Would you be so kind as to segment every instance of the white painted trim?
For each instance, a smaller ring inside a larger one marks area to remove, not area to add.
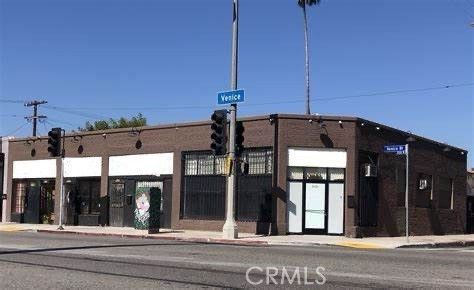
[[[102,157],[80,157],[78,158],[64,158],[64,177],[101,177],[102,161]]]
[[[28,178],[56,178],[56,159],[45,159],[43,160],[35,160],[17,161],[13,161],[13,179]]]
[[[113,156],[109,157],[109,176],[126,176],[149,175],[159,176],[166,174],[173,174],[173,153],[158,153],[154,154],[143,154],[135,155]]]
[[[347,160],[347,155],[346,150],[342,149],[311,148],[288,148],[288,166],[307,167],[342,168],[346,168]]]

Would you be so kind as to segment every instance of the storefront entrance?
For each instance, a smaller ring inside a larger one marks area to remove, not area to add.
[[[145,194],[148,203],[154,190],[159,190],[161,195],[160,208],[160,227],[165,228],[171,228],[171,202],[172,186],[171,177],[166,177],[160,178],[143,176],[141,177],[120,177],[110,178],[109,185],[109,196],[110,200],[109,207],[109,225],[115,227],[132,227],[136,226],[137,220],[148,211],[148,207],[144,208],[138,208],[139,202],[142,194]]]
[[[344,210],[344,179],[345,173],[343,168],[314,168],[290,167],[289,172],[288,201],[287,205],[288,211],[289,233],[320,234],[334,234],[338,235],[343,234]]]
[[[17,222],[21,222],[35,224],[43,223],[46,224],[52,224],[55,219],[54,210],[55,188],[54,179],[27,179],[25,180],[14,180],[13,191],[12,214],[12,221]]]
[[[40,191],[39,182],[35,180],[36,181],[27,181],[27,187],[24,205],[24,222],[31,224],[36,224],[40,223]]]
[[[100,217],[100,178],[91,178],[83,177],[81,178],[67,178],[65,181],[65,210],[66,224],[71,225],[94,226],[99,225]]]

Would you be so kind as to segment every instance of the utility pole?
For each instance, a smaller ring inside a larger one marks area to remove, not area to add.
[[[227,239],[234,239],[238,237],[238,231],[235,219],[235,209],[234,204],[236,188],[236,171],[237,167],[235,155],[235,138],[236,128],[237,108],[237,104],[235,103],[230,105],[230,121],[229,144],[229,157],[232,162],[232,169],[230,174],[227,179],[227,205],[226,220],[223,229],[223,237]],[[231,83],[231,90],[237,90],[237,75],[238,53],[238,15],[239,11],[238,6],[238,0],[233,0],[233,30],[232,53]]]
[[[33,130],[32,135],[34,138],[37,134],[37,120],[42,119],[46,119],[47,117],[43,115],[38,115],[37,111],[37,107],[42,104],[46,104],[48,102],[46,101],[37,101],[35,100],[24,104],[24,106],[30,107],[33,106],[33,115],[31,116],[26,116],[25,119],[29,121],[32,120],[33,122]]]
[[[409,196],[408,198],[409,192],[409,145],[408,143],[404,146],[406,146],[406,166],[405,189],[405,213],[406,233],[406,239],[407,245],[409,242]]]

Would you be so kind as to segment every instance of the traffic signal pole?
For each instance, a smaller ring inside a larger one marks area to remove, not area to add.
[[[231,104],[230,109],[230,120],[229,143],[229,149],[228,151],[229,157],[232,161],[232,169],[230,174],[227,178],[227,182],[226,201],[227,205],[226,212],[226,220],[223,229],[223,237],[227,239],[234,239],[238,237],[238,231],[235,219],[235,208],[234,204],[236,188],[236,171],[237,167],[235,156],[235,144],[237,109],[237,104]],[[237,72],[238,50],[238,0],[233,0],[233,30],[232,53],[231,84],[231,90],[237,90]]]
[[[58,230],[64,230],[63,223],[63,214],[64,208],[63,210],[64,204],[64,158],[64,154],[60,154],[62,155],[59,157],[61,162],[60,177],[60,204],[59,215]]]
[[[62,143],[59,156],[61,165],[60,174],[60,210],[59,215],[58,230],[64,230],[63,224],[64,206],[64,168],[65,148],[65,130],[61,128],[60,139],[60,143]]]

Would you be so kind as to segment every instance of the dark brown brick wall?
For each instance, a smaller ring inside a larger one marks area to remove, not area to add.
[[[371,235],[399,235],[404,233],[404,208],[399,206],[400,193],[395,182],[394,167],[404,168],[404,157],[383,154],[383,145],[392,144],[404,144],[406,134],[384,127],[379,131],[375,130],[375,125],[369,122],[364,128],[359,125],[362,120],[344,117],[322,117],[324,128],[320,128],[316,115],[273,115],[274,120],[270,123],[270,116],[244,118],[245,147],[274,147],[274,165],[273,215],[270,227],[273,234],[286,234],[287,228],[286,214],[288,147],[304,147],[323,148],[328,147],[328,139],[333,147],[347,149],[347,161],[345,191],[345,224],[344,231],[346,236]],[[66,139],[66,157],[79,157],[98,156],[102,157],[102,171],[101,196],[108,195],[108,156],[134,154],[174,152],[174,169],[172,189],[172,228],[179,229],[212,230],[220,231],[225,221],[191,220],[179,219],[180,209],[182,151],[209,150],[210,140],[210,122],[191,123],[141,128],[141,133],[137,136],[130,135],[130,129],[118,129],[105,132],[81,133],[83,137],[76,140],[70,134]],[[433,143],[420,140],[413,144],[410,155],[412,159],[410,169],[411,205],[414,201],[413,191],[416,185],[416,173],[421,172],[433,175],[435,181],[434,192],[434,209],[411,208],[410,213],[411,221],[410,225],[412,234],[450,233],[463,233],[465,222],[465,205],[466,155],[460,155],[458,151],[444,152],[441,147]],[[379,153],[379,220],[378,227],[371,229],[358,227],[357,210],[347,207],[347,196],[353,196],[358,199],[358,168],[359,149]],[[40,138],[27,143],[25,139],[18,139],[10,143],[8,189],[9,204],[11,204],[12,178],[12,160],[47,159],[47,138]],[[455,203],[455,210],[437,209],[437,200],[436,181],[438,176],[447,176],[454,179]],[[256,232],[259,227],[269,227],[253,222],[238,222],[240,232]],[[135,148],[135,142],[139,139],[143,142],[140,149]],[[80,144],[85,148],[80,155],[76,150]],[[37,155],[31,158],[31,151],[34,147]],[[328,138],[324,143],[321,134],[326,134]],[[59,175],[55,181],[59,185]],[[10,208],[6,209],[9,218]],[[313,122],[308,122],[313,117]]]
[[[102,157],[101,196],[106,196],[108,192],[108,156],[172,152],[174,153],[173,165],[174,169],[172,191],[172,228],[179,229],[221,230],[225,221],[185,220],[179,220],[180,208],[182,151],[210,150],[210,122],[197,122],[199,123],[179,124],[172,126],[162,126],[141,128],[140,135],[131,135],[131,129],[124,129],[110,130],[106,132],[78,133],[75,139],[70,133],[65,140],[66,157]],[[246,138],[244,143],[246,147],[267,147],[273,145],[273,129],[267,117],[262,118],[243,118]],[[47,138],[43,137],[27,143],[25,139],[16,140],[10,143],[10,160],[37,160],[50,158],[47,152]],[[246,222],[238,223],[240,232],[256,232],[257,223]],[[9,203],[11,206],[12,179],[10,174],[9,179]],[[56,205],[55,212],[59,212],[59,194],[56,194]],[[138,139],[142,142],[142,146],[139,150],[134,145]],[[59,176],[60,162],[57,163],[58,172],[56,182],[59,187]],[[84,149],[82,154],[78,153],[78,145],[82,145]],[[37,156],[31,157],[31,151],[34,147]],[[12,172],[12,162],[9,162],[10,172]]]
[[[465,226],[466,197],[465,192],[466,176],[467,154],[462,155],[460,150],[453,149],[448,152],[442,151],[446,146],[426,142],[424,139],[415,137],[416,141],[409,144],[409,227],[411,235],[450,234],[464,234]],[[383,146],[393,144],[406,144],[408,134],[396,132],[384,127],[377,130],[375,125],[367,124],[363,127],[358,126],[357,130],[359,138],[359,149],[378,153],[379,169],[379,194],[378,225],[376,229],[361,229],[366,235],[389,236],[399,236],[405,234],[405,213],[404,202],[405,190],[402,184],[402,193],[396,182],[395,168],[405,171],[405,155],[383,154]],[[432,208],[426,208],[416,207],[417,181],[418,172],[433,175],[433,197]],[[453,178],[454,186],[454,210],[438,208],[439,190],[439,177]]]
[[[356,192],[355,182],[356,176],[355,163],[357,157],[355,143],[355,123],[345,118],[323,118],[323,129],[315,119],[310,124],[309,119],[317,117],[315,116],[283,116],[278,120],[279,144],[279,161],[278,188],[281,193],[277,202],[278,214],[277,218],[278,226],[278,233],[286,233],[287,229],[286,214],[287,171],[288,161],[288,148],[295,147],[327,148],[329,144],[323,142],[322,134],[328,135],[333,147],[347,150],[347,161],[345,191],[345,198],[347,201],[347,195],[354,195]],[[345,234],[352,236],[354,231],[354,209],[347,207],[347,202],[345,202]],[[339,124],[339,120],[342,120],[342,125]]]

